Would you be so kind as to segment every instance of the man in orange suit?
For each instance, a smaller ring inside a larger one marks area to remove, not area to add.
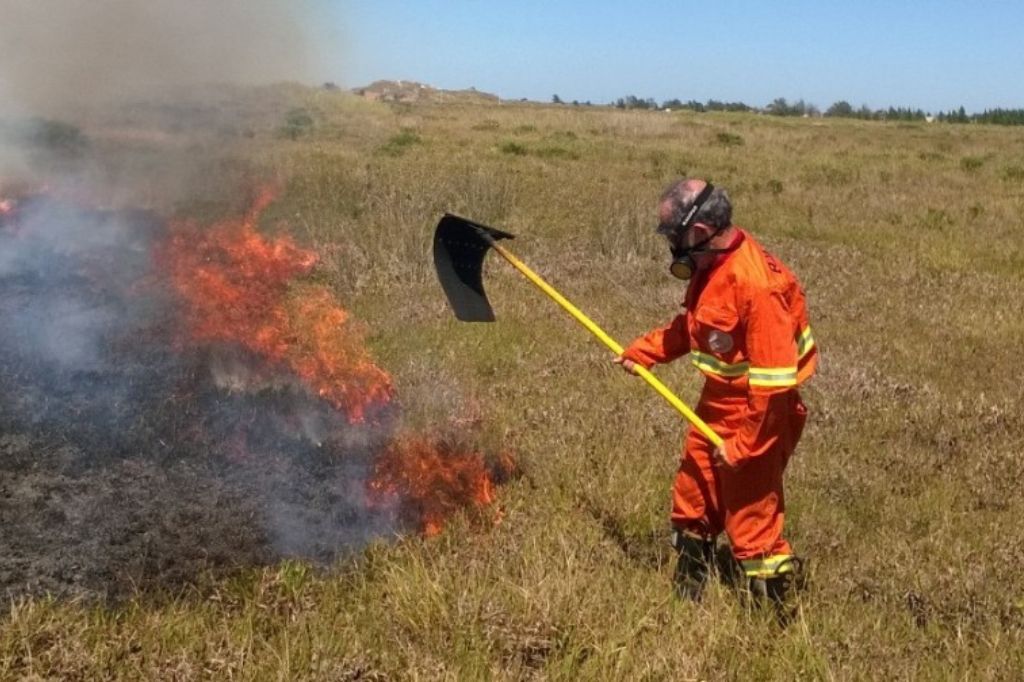
[[[668,324],[636,339],[616,361],[631,373],[635,363],[648,367],[687,355],[706,378],[696,412],[725,442],[717,449],[697,429],[690,429],[673,489],[671,518],[678,557],[676,580],[680,593],[698,598],[707,579],[716,537],[724,531],[753,593],[784,609],[801,565],[782,534],[784,515],[783,472],[802,432],[807,413],[797,388],[816,370],[817,350],[810,330],[804,294],[793,272],[765,250],[748,232],[732,224],[732,207],[725,191],[701,180],[691,179],[672,184],[660,198],[658,233],[667,237],[672,255],[671,273],[688,282],[683,311]]]

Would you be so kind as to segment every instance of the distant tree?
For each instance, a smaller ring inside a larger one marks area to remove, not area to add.
[[[982,113],[973,115],[973,120],[983,123],[989,123],[1003,125],[1024,125],[1024,109],[998,109],[986,110]]]
[[[743,112],[750,111],[751,107],[746,104],[742,102],[724,102],[723,105],[725,111],[736,112]]]
[[[808,105],[801,99],[796,102],[791,104],[784,98],[781,97],[776,99],[766,107],[766,111],[770,114],[778,116],[801,116],[808,113]]]
[[[940,113],[938,120],[950,123],[968,123],[972,120],[967,114],[965,108],[961,105],[958,109],[949,111],[944,114]]]
[[[562,104],[564,103],[558,94],[553,94],[551,100],[552,104]]]
[[[658,109],[657,102],[652,98],[643,99],[633,95],[629,95],[624,98],[618,98],[613,105],[618,108],[623,109]]]
[[[851,104],[844,100],[840,100],[832,104],[826,111],[824,115],[830,117],[854,117],[854,110]]]
[[[916,110],[909,107],[894,107],[890,106],[887,110],[878,112],[878,118],[882,118],[886,120],[909,121],[924,120],[926,116],[923,110],[917,109]]]

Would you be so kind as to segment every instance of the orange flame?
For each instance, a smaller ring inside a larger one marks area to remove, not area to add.
[[[347,414],[351,422],[363,421],[370,407],[388,403],[394,395],[390,377],[373,363],[363,343],[363,333],[325,287],[298,279],[311,271],[319,259],[316,253],[300,248],[288,237],[267,238],[256,231],[256,224],[274,198],[273,191],[263,190],[243,218],[221,221],[205,228],[190,220],[172,222],[170,239],[162,254],[175,287],[187,303],[183,344],[236,344],[268,360],[285,366],[320,397]],[[396,506],[401,522],[429,536],[438,534],[451,513],[466,508],[478,513],[495,502],[494,486],[513,475],[516,465],[508,454],[501,455],[496,466],[489,466],[480,452],[449,443],[406,434],[377,452],[372,475],[366,486],[370,505]],[[245,440],[237,441],[237,456],[245,456]],[[240,374],[237,381],[250,381]]]
[[[482,454],[473,450],[463,451],[448,443],[434,442],[417,436],[407,436],[398,439],[378,455],[373,476],[368,486],[371,501],[377,504],[385,504],[389,501],[397,501],[400,519],[417,527],[426,536],[436,535],[442,530],[445,519],[457,510],[466,508],[478,511],[494,503],[495,472],[486,463]],[[497,471],[498,476],[511,472]],[[500,465],[507,466],[504,459]]]
[[[300,248],[288,237],[267,238],[256,231],[256,225],[265,208],[274,200],[274,193],[265,188],[242,219],[222,220],[205,229],[190,219],[171,223],[172,235],[165,253],[172,282],[188,304],[186,344],[235,343],[275,363],[283,363],[324,400],[346,413],[351,422],[363,421],[369,407],[389,402],[393,392],[389,375],[373,363],[364,347],[362,331],[336,302],[328,289],[316,284],[293,285],[292,279],[310,272],[319,259],[314,252]]]

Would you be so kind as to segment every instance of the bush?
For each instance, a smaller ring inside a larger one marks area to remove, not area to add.
[[[1024,167],[1015,165],[1013,166],[1007,166],[1003,171],[1003,179],[1011,181],[1020,181],[1024,180]]]
[[[535,152],[535,155],[541,158],[562,158],[574,160],[581,158],[579,153],[563,147],[553,145],[538,148]]]
[[[279,134],[283,137],[294,140],[310,132],[314,125],[314,120],[310,113],[305,109],[301,108],[290,109],[285,116],[285,123],[279,131]]]
[[[498,149],[501,153],[517,156],[525,156],[528,152],[527,148],[523,145],[519,143],[511,141],[507,141],[499,145]]]
[[[729,147],[736,146],[740,146],[744,144],[744,139],[738,134],[726,132],[720,132],[716,134],[716,139],[719,144]]]
[[[19,136],[24,144],[50,152],[68,156],[79,156],[88,146],[88,140],[79,127],[65,122],[38,118],[31,120]]]
[[[422,144],[422,138],[414,131],[410,129],[402,129],[399,133],[391,137],[385,144],[380,147],[378,151],[383,154],[390,156],[399,156],[405,152],[405,150],[414,145]]]
[[[968,156],[961,159],[960,164],[961,168],[966,171],[972,172],[980,168],[983,164],[983,158]]]

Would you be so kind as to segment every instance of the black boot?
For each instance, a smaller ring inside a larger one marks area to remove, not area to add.
[[[799,615],[799,604],[797,593],[803,589],[805,582],[804,561],[798,557],[792,556],[780,563],[770,575],[749,578],[749,588],[755,603],[772,608],[779,623],[785,627]]]
[[[674,575],[674,584],[678,596],[696,601],[700,599],[714,562],[714,541],[674,529],[672,543],[678,554],[677,564]]]

